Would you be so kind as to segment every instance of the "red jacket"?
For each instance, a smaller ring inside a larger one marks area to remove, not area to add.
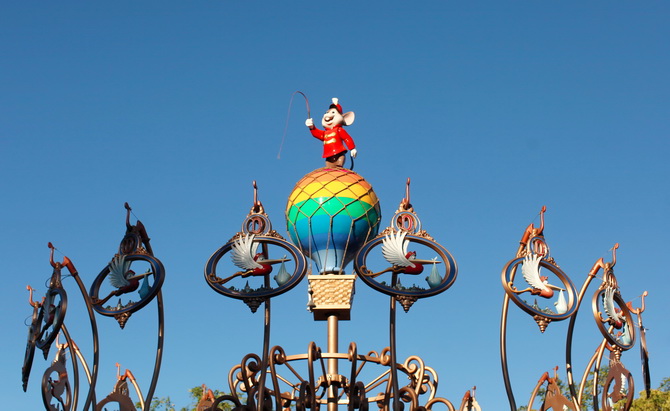
[[[355,144],[353,140],[350,136],[340,125],[336,125],[332,129],[322,130],[315,128],[310,130],[311,134],[316,138],[323,141],[324,146],[323,157],[324,158],[330,157],[347,151],[347,147],[350,151],[355,148]],[[346,149],[344,145],[344,144],[346,144]]]

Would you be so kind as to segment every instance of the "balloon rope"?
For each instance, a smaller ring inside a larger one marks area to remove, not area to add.
[[[309,102],[307,97],[302,91],[296,91],[292,93],[289,104],[287,116],[284,131],[282,137],[280,148],[276,159],[280,159],[280,157],[288,127],[290,116],[293,99],[296,94],[302,95],[305,99],[308,118],[312,118],[311,117]]]

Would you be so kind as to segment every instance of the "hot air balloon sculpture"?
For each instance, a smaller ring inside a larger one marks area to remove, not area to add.
[[[317,271],[322,274],[342,274],[346,265],[352,260],[362,245],[377,235],[381,214],[379,201],[372,187],[363,177],[349,169],[337,167],[325,167],[313,171],[304,176],[296,185],[289,197],[286,209],[287,228],[291,239],[317,266]]]

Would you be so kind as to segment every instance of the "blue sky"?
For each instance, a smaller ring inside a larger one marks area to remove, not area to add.
[[[623,297],[639,307],[639,295],[648,290],[646,321],[653,387],[670,372],[669,332],[663,328],[664,300],[670,289],[666,271],[670,165],[667,160],[670,105],[669,4],[660,1],[636,2],[380,2],[324,4],[305,2],[119,2],[109,3],[71,2],[3,2],[0,6],[0,147],[3,202],[0,247],[6,274],[2,293],[6,350],[0,364],[7,381],[0,389],[7,409],[40,409],[39,380],[48,363],[36,357],[28,392],[21,391],[20,377],[29,311],[25,286],[30,283],[42,295],[51,272],[46,244],[51,241],[74,262],[87,286],[112,258],[125,231],[123,202],[129,202],[148,230],[155,254],[165,264],[166,348],[157,396],[170,396],[179,407],[188,403],[187,389],[202,383],[225,390],[228,370],[248,352],[261,351],[262,316],[211,291],[201,275],[207,258],[237,232],[252,202],[251,180],[258,180],[259,194],[278,232],[286,234],[283,211],[292,186],[306,173],[321,166],[320,147],[304,128],[305,110],[301,99],[294,102],[281,159],[277,159],[291,94],[299,89],[308,96],[316,123],[333,97],[339,97],[344,109],[356,111],[356,122],[348,129],[359,149],[355,169],[373,185],[381,201],[384,227],[402,199],[406,177],[412,178],[412,201],[427,231],[453,253],[460,267],[455,286],[399,315],[399,356],[421,355],[440,375],[438,394],[458,404],[464,392],[476,384],[479,403],[489,411],[507,408],[499,361],[498,338],[502,298],[500,270],[514,255],[523,229],[547,206],[545,235],[556,260],[578,287],[597,258],[609,259],[611,245],[620,242],[616,273]],[[531,318],[513,308],[510,314],[509,359],[517,404],[523,405],[541,374],[559,364],[563,376],[566,322],[554,324],[541,336]],[[112,390],[116,362],[133,371],[146,391],[154,361],[156,308],[154,303],[133,316],[123,332],[111,319],[99,317],[102,359],[98,398]],[[303,353],[311,340],[325,347],[325,323],[315,323],[304,309],[306,284],[274,300],[272,341],[292,353]],[[387,343],[387,299],[359,283],[351,321],[341,325],[341,349],[356,340],[360,351],[381,350]],[[91,350],[84,309],[71,278],[64,284],[70,296],[66,323],[85,354]],[[600,341],[587,305],[579,314],[574,365],[580,371]],[[636,379],[636,392],[643,388],[637,346],[621,358]]]

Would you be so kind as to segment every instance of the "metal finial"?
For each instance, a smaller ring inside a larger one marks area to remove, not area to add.
[[[408,210],[412,208],[412,206],[410,200],[410,184],[411,180],[408,176],[406,183],[406,192],[405,197],[401,202],[401,208],[404,210]]]
[[[33,299],[33,295],[34,289],[29,285],[28,284],[26,288],[29,292],[29,305],[33,307],[35,307],[39,306],[39,303],[34,302]]]
[[[257,184],[255,180],[253,180],[253,187],[254,191],[253,198],[253,203],[252,212],[255,213],[263,213],[264,209],[262,204],[258,199],[258,189]]]
[[[612,249],[612,262],[610,263],[610,267],[614,267],[616,263],[616,251],[619,247],[619,243],[615,243]]]
[[[542,235],[543,234],[544,226],[544,215],[547,209],[546,205],[543,205],[540,212],[540,227],[538,233],[538,235]]]

